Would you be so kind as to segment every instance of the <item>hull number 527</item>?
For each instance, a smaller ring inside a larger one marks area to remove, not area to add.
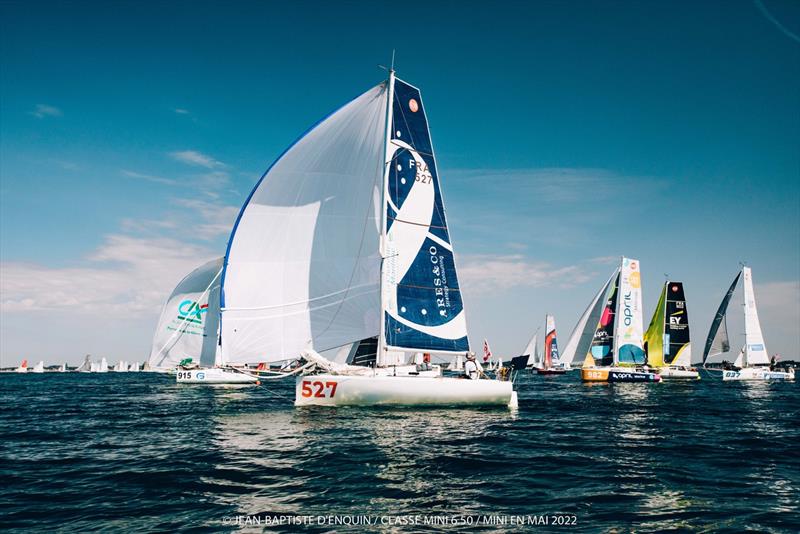
[[[301,396],[307,398],[311,397],[326,398],[333,398],[335,395],[338,382],[332,381],[323,382],[321,381],[308,381],[304,380],[301,384]]]

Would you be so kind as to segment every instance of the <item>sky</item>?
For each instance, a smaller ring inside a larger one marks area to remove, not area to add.
[[[772,0],[696,1],[381,2],[41,2],[1,0],[0,5],[0,367],[16,366],[22,360],[77,364],[85,357],[145,361],[161,306],[180,278],[207,260],[222,255],[237,212],[262,173],[289,144],[317,120],[382,80],[394,48],[398,76],[422,89],[436,153],[473,347],[488,338],[496,354],[518,355],[549,312],[555,314],[561,344],[622,255],[641,260],[646,326],[666,275],[685,284],[695,360],[699,359],[713,314],[742,261],[751,266],[767,350],[800,361],[800,2]]]

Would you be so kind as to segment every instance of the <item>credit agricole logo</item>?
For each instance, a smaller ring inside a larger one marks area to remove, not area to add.
[[[207,312],[208,304],[201,305],[197,302],[188,299],[181,302],[178,307],[178,314],[177,318],[180,320],[196,324],[202,324],[203,319],[203,315]]]

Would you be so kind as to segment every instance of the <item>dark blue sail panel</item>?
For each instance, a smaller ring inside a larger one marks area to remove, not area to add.
[[[705,363],[715,345],[718,352],[721,353],[728,352],[730,348],[725,321],[728,305],[733,295],[742,272],[739,272],[733,281],[721,303],[712,322],[704,349],[703,358],[703,363]],[[719,329],[722,325],[722,330]]]
[[[396,79],[392,107],[392,120],[386,206],[387,258],[391,275],[386,281],[391,295],[385,311],[385,337],[387,346],[417,350],[460,352],[469,350],[463,306],[444,208],[428,125],[419,90]],[[392,249],[395,243],[403,249]]]

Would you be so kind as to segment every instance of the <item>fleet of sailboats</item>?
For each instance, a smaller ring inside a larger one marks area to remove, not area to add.
[[[484,366],[496,371],[497,379],[467,379],[456,377],[475,356],[470,350],[466,317],[439,172],[420,90],[390,72],[388,77],[315,125],[287,148],[255,185],[234,223],[224,255],[199,265],[179,282],[164,304],[153,338],[151,352],[145,364],[120,360],[111,370],[173,372],[180,383],[251,383],[291,377],[295,380],[295,405],[517,405],[513,382],[484,339]],[[641,269],[639,260],[624,257],[589,303],[560,351],[553,314],[546,314],[543,351],[538,350],[538,329],[513,367],[524,368],[524,358],[538,374],[563,374],[579,364],[584,382],[658,382],[664,379],[700,379],[692,359],[687,303],[682,282],[665,281],[647,331],[643,330]],[[721,363],[722,380],[794,380],[794,370],[778,371],[767,353],[756,307],[751,268],[743,266],[726,293],[712,322],[703,353],[703,368],[715,369],[711,360],[731,351],[726,321],[729,304],[740,280],[743,288],[744,342],[733,363]],[[107,373],[108,360],[91,361],[88,354],[77,372]],[[27,374],[27,359],[14,371]],[[29,372],[44,373],[42,360]],[[57,371],[69,371],[65,363]]]

